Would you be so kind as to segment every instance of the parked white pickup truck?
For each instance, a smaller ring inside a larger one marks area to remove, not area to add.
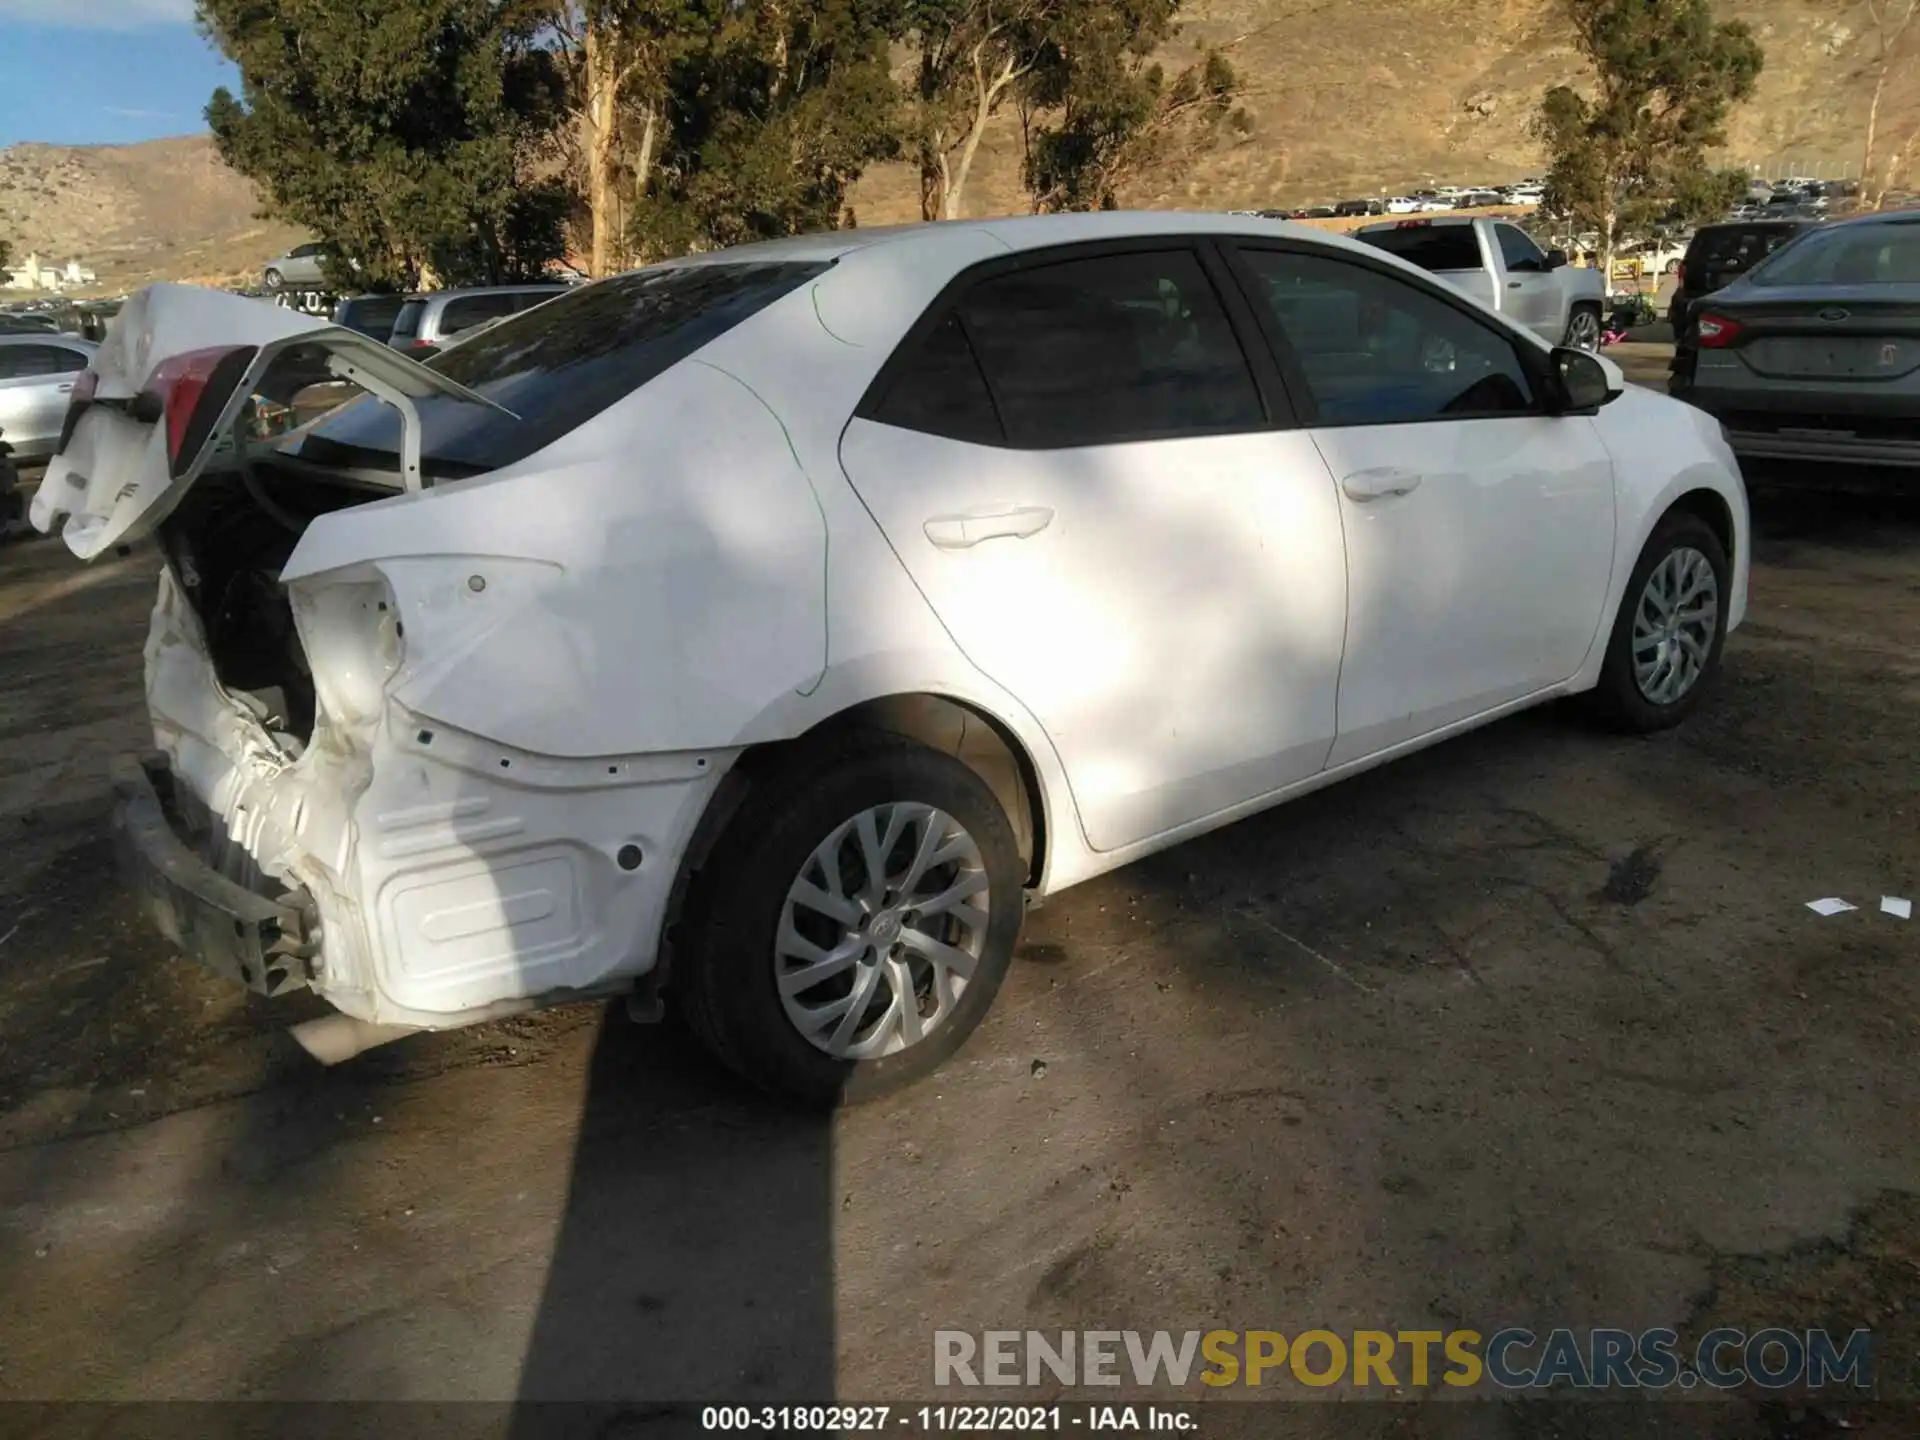
[[[1563,250],[1545,251],[1516,225],[1505,219],[1464,218],[1409,219],[1367,226],[1355,231],[1355,237],[1425,269],[1449,285],[1533,330],[1548,342],[1598,350],[1607,288],[1598,271],[1571,267]]]

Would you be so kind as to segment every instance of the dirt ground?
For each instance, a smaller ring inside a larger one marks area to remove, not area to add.
[[[988,1024],[948,1070],[911,1094],[820,1122],[767,1110],[677,1037],[589,1007],[405,1042],[321,1072],[283,1034],[302,1008],[242,998],[166,952],[114,877],[105,758],[145,743],[138,660],[156,562],[142,554],[84,571],[46,542],[0,549],[0,1399],[933,1399],[932,1329],[1643,1327],[1871,1327],[1879,1397],[1920,1396],[1920,925],[1877,913],[1880,895],[1920,893],[1920,502],[1759,493],[1751,610],[1707,705],[1679,732],[1634,741],[1596,732],[1565,707],[1526,714],[1073,890],[1031,918],[1014,972]],[[1201,1433],[1585,1436],[1698,1432],[1720,1436],[1920,1433],[1920,1410],[1864,1413],[1832,1399],[1816,1405],[1552,1404],[1216,1406]],[[1861,906],[1826,920],[1804,907],[1824,895]],[[1660,354],[1628,348],[1629,369],[1655,376]]]

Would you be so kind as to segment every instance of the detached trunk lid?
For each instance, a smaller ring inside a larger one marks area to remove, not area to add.
[[[302,365],[317,382],[350,381],[400,409],[407,425],[402,478],[409,489],[420,486],[419,427],[410,402],[439,394],[498,409],[494,403],[359,333],[261,301],[194,286],[159,283],[133,295],[113,321],[91,365],[78,382],[57,449],[32,504],[30,520],[41,533],[59,533],[75,555],[85,560],[149,534],[216,458],[237,448],[236,424],[270,364],[297,347],[306,347]]]

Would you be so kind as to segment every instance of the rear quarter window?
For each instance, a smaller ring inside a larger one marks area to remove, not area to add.
[[[511,414],[445,396],[420,399],[423,471],[431,477],[457,478],[507,466],[552,443],[828,267],[825,263],[763,262],[674,266],[634,272],[558,294],[430,358],[425,364],[494,401]],[[402,423],[395,410],[369,397],[344,407],[287,443],[301,459],[322,464],[398,470]]]
[[[522,307],[519,295],[510,293],[458,297],[447,301],[441,313],[438,332],[442,337],[453,335],[487,320],[496,319],[513,313]]]
[[[411,299],[404,302],[393,323],[391,338],[398,340],[411,340],[418,337],[422,318],[426,308],[426,302],[421,299]]]

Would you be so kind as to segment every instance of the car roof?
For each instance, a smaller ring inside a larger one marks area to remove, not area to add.
[[[1896,211],[1873,211],[1828,222],[1826,227],[1837,229],[1867,227],[1880,224],[1899,225],[1920,225],[1920,212],[1908,210]]]
[[[60,331],[38,332],[0,332],[0,345],[60,343],[77,349],[89,351],[97,350],[97,343],[80,336]]]
[[[827,262],[879,245],[911,244],[969,231],[984,235],[1012,252],[1076,243],[1200,234],[1243,235],[1302,238],[1371,254],[1369,248],[1336,233],[1281,220],[1225,212],[1162,211],[1112,211],[911,223],[889,226],[824,232],[749,244],[666,262],[674,266],[784,261]]]
[[[1700,226],[1694,233],[1695,239],[1714,234],[1731,231],[1761,231],[1788,228],[1810,228],[1823,222],[1801,217],[1781,217],[1770,219],[1755,219],[1715,222]]]
[[[427,301],[487,295],[566,290],[572,287],[561,281],[540,281],[498,285],[456,287],[424,292],[413,292],[399,298],[408,301]]]

